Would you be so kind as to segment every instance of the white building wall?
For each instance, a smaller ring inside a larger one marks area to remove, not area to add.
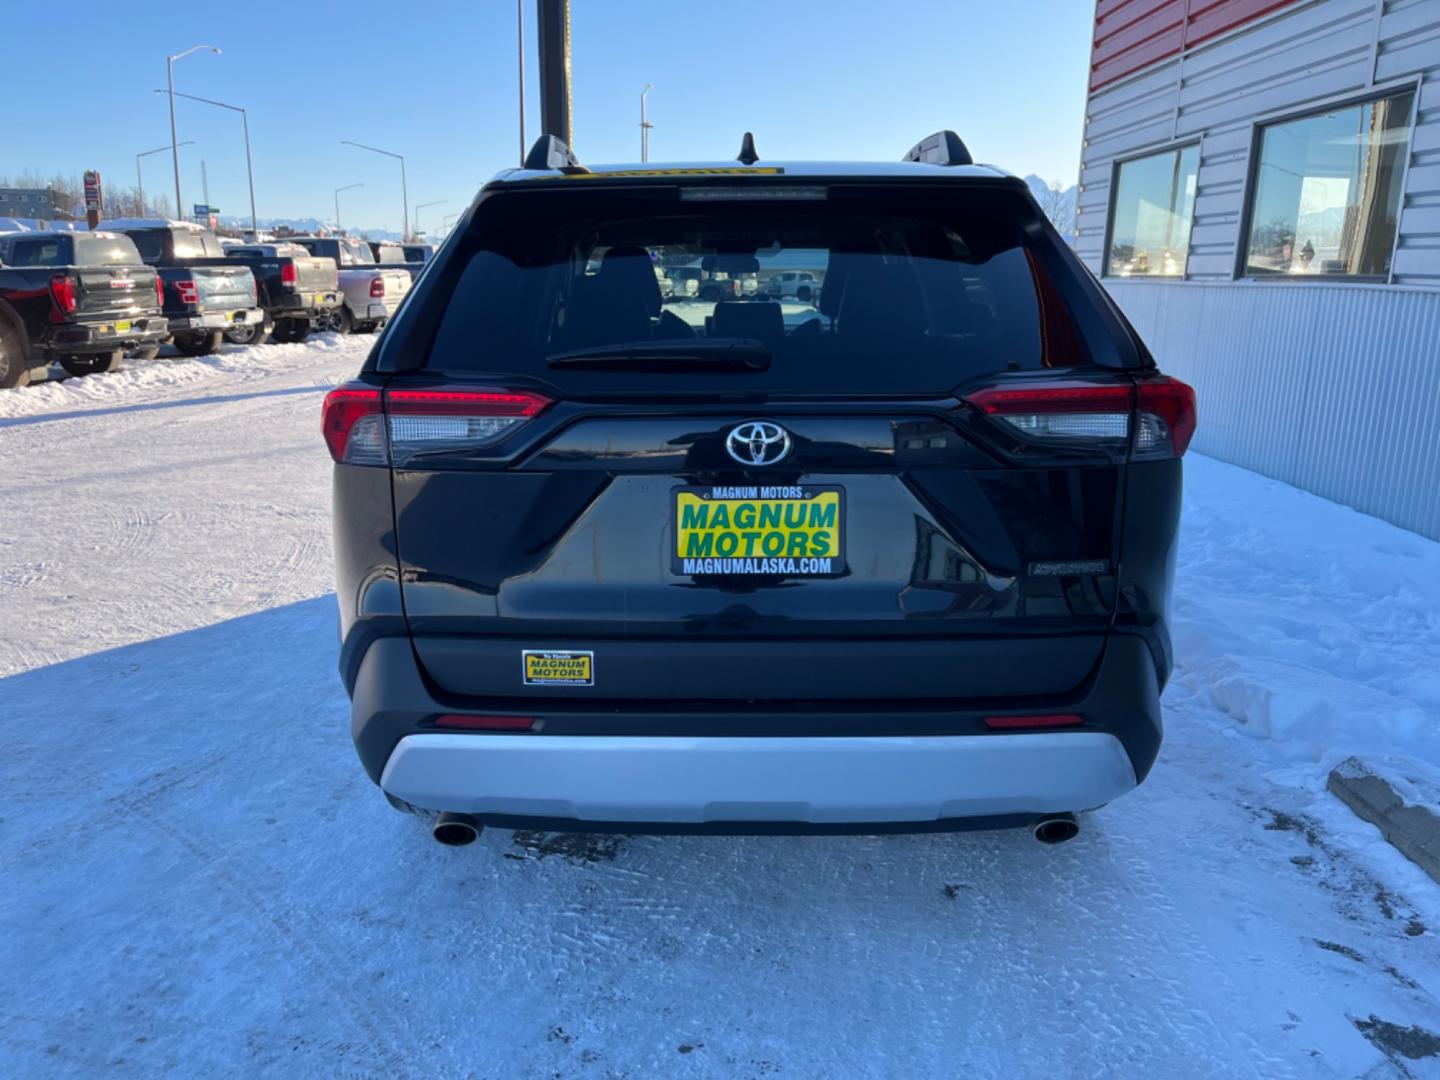
[[[1098,275],[1101,269],[1115,161],[1198,140],[1200,160],[1186,280],[1106,279],[1105,284],[1135,324],[1163,368],[1196,385],[1201,407],[1195,448],[1292,483],[1440,539],[1440,120],[1440,0],[1316,0],[1293,5],[1100,89],[1089,100],[1077,212],[1077,251]],[[1420,89],[1390,285],[1236,279],[1255,130],[1259,123],[1362,95],[1407,87]]]

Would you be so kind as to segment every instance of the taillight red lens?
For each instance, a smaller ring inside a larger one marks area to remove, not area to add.
[[[419,453],[479,448],[498,441],[505,435],[552,404],[552,399],[537,393],[490,388],[466,388],[446,387],[380,390],[362,383],[351,383],[334,389],[325,398],[322,427],[332,457],[338,462],[362,465],[402,465]]]
[[[988,716],[983,719],[986,727],[995,730],[1047,729],[1061,727],[1076,726],[1084,723],[1083,717],[1077,714],[1062,713],[1057,714],[1008,715],[1004,716]]]
[[[968,404],[1005,423],[1024,439],[1040,442],[1096,442],[1119,446],[1129,440],[1132,410],[1137,420],[1133,451],[1137,457],[1180,457],[1188,446],[1195,428],[1194,390],[1178,380],[1162,376],[1148,376],[1134,383],[1093,384],[1078,380],[1044,382],[984,388],[965,397]]]
[[[193,281],[176,281],[174,287],[177,297],[182,304],[189,305],[198,305],[199,301],[198,294],[198,284]]]
[[[1138,399],[1137,408],[1143,423],[1145,416],[1156,417],[1163,422],[1173,455],[1178,458],[1184,454],[1193,437],[1197,422],[1196,396],[1193,388],[1180,380],[1164,376],[1155,376],[1140,380],[1138,387]]]
[[[157,308],[163,309],[164,305],[163,288],[163,282],[157,272],[155,279],[155,292]]]
[[[56,275],[51,278],[49,286],[54,310],[51,315],[63,316],[74,313],[77,308],[75,278],[63,275]]]
[[[333,459],[337,462],[377,465],[387,465],[381,391],[376,387],[351,383],[336,388],[325,395],[322,411],[322,431]]]
[[[280,279],[283,284],[290,285],[294,285],[298,283],[298,270],[296,265],[293,261],[282,264],[280,270]]]
[[[530,730],[536,721],[531,717],[479,715],[451,714],[444,714],[437,717],[435,722],[438,727],[443,727],[474,730],[486,730],[505,731]]]
[[[370,292],[371,298],[381,298],[385,296],[385,282],[383,276],[378,276],[371,281]]]

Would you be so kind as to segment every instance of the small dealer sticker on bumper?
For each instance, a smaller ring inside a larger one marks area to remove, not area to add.
[[[558,651],[524,650],[522,654],[523,666],[523,681],[525,685],[558,686],[594,686],[594,668],[593,651]]]

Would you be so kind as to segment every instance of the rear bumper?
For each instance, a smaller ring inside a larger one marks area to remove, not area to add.
[[[167,319],[157,316],[146,316],[129,320],[131,326],[123,332],[117,332],[115,322],[91,324],[63,324],[52,329],[43,347],[45,357],[81,355],[109,352],[116,348],[128,349],[144,344],[161,342],[169,332]]]
[[[282,295],[265,309],[272,319],[291,318],[314,319],[331,316],[344,300],[338,291],[328,290],[316,293],[288,293]]]
[[[263,322],[264,314],[260,307],[254,308],[209,312],[173,317],[169,320],[171,333],[227,329]]]
[[[896,823],[1082,810],[1099,806],[1137,786],[1135,775],[1123,746],[1115,736],[1094,731],[987,736],[725,738],[423,734],[403,738],[387,762],[380,784],[388,792],[419,807],[477,814],[623,823],[687,823],[754,822],[811,824]]]
[[[875,823],[931,828],[972,819],[1083,810],[1102,804],[1142,782],[1157,755],[1161,739],[1159,693],[1155,664],[1143,640],[1116,634],[1082,687],[1069,695],[916,705],[899,702],[631,702],[454,698],[436,689],[421,670],[409,639],[385,636],[370,643],[358,665],[352,688],[352,734],[365,769],[386,791],[417,806],[507,818],[559,820],[592,827],[733,822],[820,825]],[[533,733],[493,734],[439,730],[434,721],[440,713],[488,710],[536,717]],[[1055,732],[993,732],[984,726],[986,714],[1074,711],[1086,718],[1083,726]]]

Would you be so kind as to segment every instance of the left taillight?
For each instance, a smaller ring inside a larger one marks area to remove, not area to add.
[[[1130,438],[1132,413],[1136,422],[1133,453],[1137,457],[1182,457],[1195,431],[1196,409],[1193,389],[1179,380],[1159,375],[1140,378],[1134,383],[1097,384],[1080,381],[1059,381],[984,388],[966,396],[965,402],[1006,425],[1024,440],[1044,444],[1123,446]]]
[[[326,395],[321,426],[334,461],[347,464],[383,466],[389,464],[402,466],[419,454],[480,448],[494,443],[552,404],[552,399],[537,393],[496,388],[467,388],[447,387],[379,389],[365,384],[345,384]]]
[[[66,315],[72,314],[77,310],[75,278],[65,275],[56,275],[51,278],[49,287],[53,306],[52,318],[62,318]]]
[[[373,298],[384,298],[386,291],[385,282],[383,276],[378,276],[372,280],[370,287],[370,296]]]

